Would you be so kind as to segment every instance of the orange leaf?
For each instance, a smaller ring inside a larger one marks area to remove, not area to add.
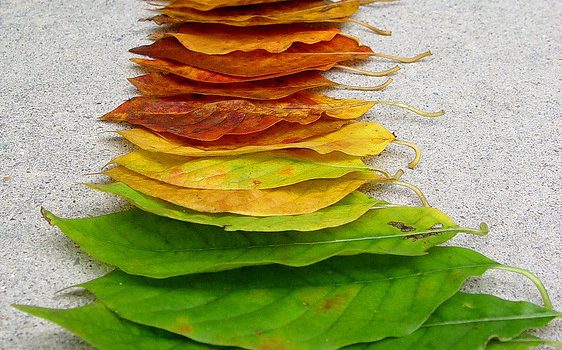
[[[284,25],[272,25],[257,29],[253,27],[235,27],[218,24],[207,24],[191,23],[181,27],[178,33],[167,33],[150,35],[154,38],[159,39],[169,37],[177,39],[186,49],[211,55],[226,54],[236,51],[250,52],[256,50],[264,50],[271,53],[279,53],[285,51],[294,43],[312,44],[324,41],[330,41],[337,35],[343,35],[339,29],[335,28],[322,29],[295,25],[288,26]],[[348,37],[359,42],[357,38],[345,35]]]
[[[158,40],[152,44],[139,47],[129,50],[134,53],[155,58],[171,59],[181,63],[198,67],[205,70],[233,76],[254,77],[274,74],[287,75],[317,68],[356,58],[364,58],[373,52],[369,47],[360,45],[354,39],[339,35],[331,40],[314,44],[307,44],[295,43],[285,51],[281,53],[270,53],[264,50],[257,50],[249,52],[236,51],[223,55],[207,55],[186,49],[174,38],[166,38]]]
[[[373,106],[373,102],[354,100],[337,100],[318,94],[298,94],[293,97],[275,101],[252,101],[231,99],[219,100],[215,97],[193,97],[189,96],[167,97],[136,97],[127,101],[113,111],[105,115],[100,119],[108,121],[125,121],[132,124],[141,125],[157,132],[166,132],[179,136],[204,141],[210,141],[215,140],[225,135],[248,134],[264,130],[282,121],[306,125],[318,120],[322,114],[332,117],[342,119],[349,119],[358,118]]]
[[[121,166],[117,166],[104,173],[115,180],[124,183],[135,190],[149,196],[155,197],[196,211],[214,213],[228,212],[237,214],[257,216],[298,215],[311,213],[335,203],[342,199],[365,183],[375,181],[383,181],[387,179],[373,173],[353,173],[334,179],[310,180],[296,184],[273,189],[228,190],[202,189],[193,189],[172,185],[149,178],[129,170]]]
[[[237,6],[243,6],[283,1],[285,0],[198,0],[176,0],[166,7],[171,8],[186,7],[195,9],[203,11],[207,11],[215,8]]]
[[[295,0],[255,5],[241,8],[237,7],[222,8],[206,11],[200,11],[186,7],[168,7],[157,10],[163,14],[152,19],[159,24],[167,24],[191,22],[208,23],[218,23],[235,26],[272,25],[272,24],[295,23],[340,22],[344,22],[359,9],[360,0],[346,0],[337,2],[318,0],[305,1]]]

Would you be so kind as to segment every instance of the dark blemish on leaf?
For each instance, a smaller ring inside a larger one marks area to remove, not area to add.
[[[260,185],[262,182],[259,180],[255,179],[253,180],[252,181],[253,185],[256,186]]]
[[[414,227],[406,225],[405,224],[401,222],[391,221],[392,222],[388,222],[388,225],[392,226],[398,229],[403,232],[411,232],[416,230]]]
[[[255,333],[256,336],[259,337],[263,334],[263,331],[259,330],[256,330]]]
[[[403,237],[404,240],[410,239],[413,241],[417,241],[417,240],[426,238],[434,236],[438,236],[442,233],[438,232],[428,232],[424,233],[416,234],[412,235]]]
[[[321,306],[320,309],[321,312],[324,312],[336,309],[341,306],[345,302],[346,298],[346,295],[339,294],[329,298],[325,300],[324,301]]]
[[[51,218],[47,215],[49,215],[49,212],[43,207],[41,207],[40,210],[42,216],[49,224],[49,225],[53,226],[53,225]]]

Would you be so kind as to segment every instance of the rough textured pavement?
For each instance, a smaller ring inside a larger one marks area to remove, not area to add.
[[[562,2],[498,0],[404,1],[399,3],[365,7],[357,17],[394,31],[391,38],[377,36],[355,25],[346,26],[347,31],[357,35],[377,51],[409,55],[431,48],[435,55],[418,64],[404,66],[393,84],[384,93],[332,92],[336,96],[397,100],[432,110],[443,108],[449,113],[439,120],[429,120],[389,107],[376,107],[367,118],[379,121],[403,139],[416,142],[424,151],[424,159],[416,171],[407,171],[404,179],[422,188],[432,204],[466,226],[476,226],[483,220],[491,225],[489,237],[459,236],[453,243],[475,249],[503,263],[523,267],[536,273],[545,283],[558,310],[562,310],[561,133],[561,102]],[[0,30],[3,40],[0,50],[0,187],[0,349],[89,349],[78,338],[47,322],[26,315],[9,307],[13,303],[68,307],[85,300],[55,291],[100,275],[110,268],[90,259],[58,231],[48,226],[38,213],[41,205],[62,216],[83,216],[110,212],[126,205],[116,198],[84,188],[83,182],[103,180],[86,174],[97,171],[114,156],[125,152],[129,147],[108,132],[117,127],[97,121],[98,117],[135,94],[125,79],[138,73],[129,62],[127,49],[143,43],[151,25],[136,20],[149,15],[146,3],[134,0],[44,1],[0,0]],[[528,280],[507,272],[495,272],[468,283],[467,290],[491,292],[507,298],[540,302],[538,292]],[[373,164],[390,169],[404,167],[412,153],[395,144],[381,157],[373,158]],[[360,85],[376,85],[380,79],[347,74],[329,74],[339,82]],[[376,195],[401,203],[417,203],[411,192],[380,190]],[[562,340],[562,321],[538,333],[547,338]],[[375,58],[359,67],[367,69],[389,68],[392,64]]]

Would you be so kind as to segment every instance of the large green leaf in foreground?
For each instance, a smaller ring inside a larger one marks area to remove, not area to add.
[[[61,219],[44,210],[44,216],[78,244],[89,254],[102,261],[114,265],[131,274],[160,278],[203,272],[211,272],[253,265],[264,265],[274,263],[292,266],[309,265],[335,255],[351,255],[363,253],[371,253],[405,255],[422,255],[430,247],[446,241],[466,229],[460,228],[447,216],[436,209],[421,207],[391,207],[371,210],[354,222],[338,227],[304,233],[291,231],[264,234],[257,232],[227,232],[217,227],[187,223],[135,210],[84,219]]]
[[[516,302],[508,301],[489,295],[477,295],[458,293],[440,307],[417,331],[403,338],[389,338],[375,343],[350,346],[345,350],[446,350],[450,349],[463,350],[475,350],[484,349],[489,339],[496,338],[503,340],[511,340],[527,329],[538,328],[544,326],[561,313],[526,302]],[[525,346],[533,346],[527,342]],[[535,344],[540,341],[535,339]]]
[[[336,227],[354,221],[364,214],[372,207],[389,205],[387,202],[377,200],[358,191],[353,192],[336,203],[312,213],[297,215],[256,217],[229,213],[206,213],[188,209],[163,200],[148,196],[131,188],[124,183],[116,182],[108,184],[88,184],[89,187],[102,191],[122,196],[135,206],[143,210],[154,214],[188,222],[222,227],[227,231],[245,231],[274,232],[291,230],[302,231],[311,231],[331,227]]]
[[[452,296],[469,276],[479,275],[499,264],[471,250],[452,247],[438,247],[431,250],[430,254],[418,257],[407,257],[387,255],[366,255],[333,258],[308,267],[296,268],[277,265],[252,267],[210,274],[191,275],[160,280],[128,275],[117,270],[103,277],[80,285],[90,291],[102,302],[121,316],[132,321],[184,335],[196,341],[210,344],[238,346],[251,349],[326,350],[338,349],[346,345],[408,335],[419,327],[437,307]]]
[[[424,332],[424,337],[419,337],[420,343],[415,349],[450,349],[475,350],[479,349],[496,350],[522,350],[545,343],[543,340],[526,334],[514,338],[510,338],[515,334],[524,330],[544,325],[553,318],[553,311],[528,303],[519,303],[507,301],[489,295],[473,295],[458,293],[440,307],[421,328],[405,339],[415,336],[420,332]],[[118,317],[101,303],[94,303],[87,306],[73,309],[52,309],[30,306],[16,306],[21,310],[30,314],[50,320],[69,330],[100,349],[125,350],[133,349],[168,350],[233,350],[238,349],[205,345],[163,330],[138,324]],[[377,349],[381,346],[385,349],[393,349],[392,344],[402,340],[389,338],[379,342],[347,346],[344,350]],[[455,322],[458,324],[437,326],[441,331],[436,334],[427,327],[435,318],[441,316],[450,323]],[[450,343],[451,336],[462,337],[462,341],[454,344]],[[486,347],[486,343],[490,337],[499,337],[505,341],[493,340]],[[471,338],[475,331],[479,339]]]

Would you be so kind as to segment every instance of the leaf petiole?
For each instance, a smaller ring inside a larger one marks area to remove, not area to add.
[[[421,116],[430,118],[434,118],[439,117],[445,114],[446,113],[442,110],[435,112],[429,112],[423,111],[407,104],[397,102],[389,101],[373,101],[373,103],[378,104],[388,105],[405,109],[413,112]]]
[[[385,82],[382,84],[375,86],[370,87],[354,86],[340,84],[336,84],[336,86],[345,89],[355,90],[364,91],[379,91],[384,89],[390,85],[393,81],[393,79],[391,78],[387,78]]]
[[[535,275],[529,271],[521,268],[510,266],[504,265],[500,265],[494,268],[496,269],[503,270],[517,273],[526,277],[532,282],[533,282],[539,291],[543,300],[544,306],[547,308],[552,309],[553,307],[552,303],[545,286],[539,278]]]
[[[413,160],[408,164],[408,168],[413,169],[418,165],[421,159],[421,151],[418,146],[413,143],[407,141],[394,139],[392,142],[398,144],[406,146],[413,149],[415,153],[415,156]]]
[[[367,28],[376,33],[380,35],[386,36],[390,36],[392,33],[391,31],[387,31],[376,27],[366,22],[358,20],[353,18],[349,18],[349,22],[352,22]]]
[[[380,77],[389,75],[394,73],[402,69],[398,66],[396,66],[387,70],[376,72],[378,71],[369,71],[351,67],[345,65],[341,65],[337,64],[339,65],[334,65],[334,68],[340,69],[363,75],[370,76]]]

